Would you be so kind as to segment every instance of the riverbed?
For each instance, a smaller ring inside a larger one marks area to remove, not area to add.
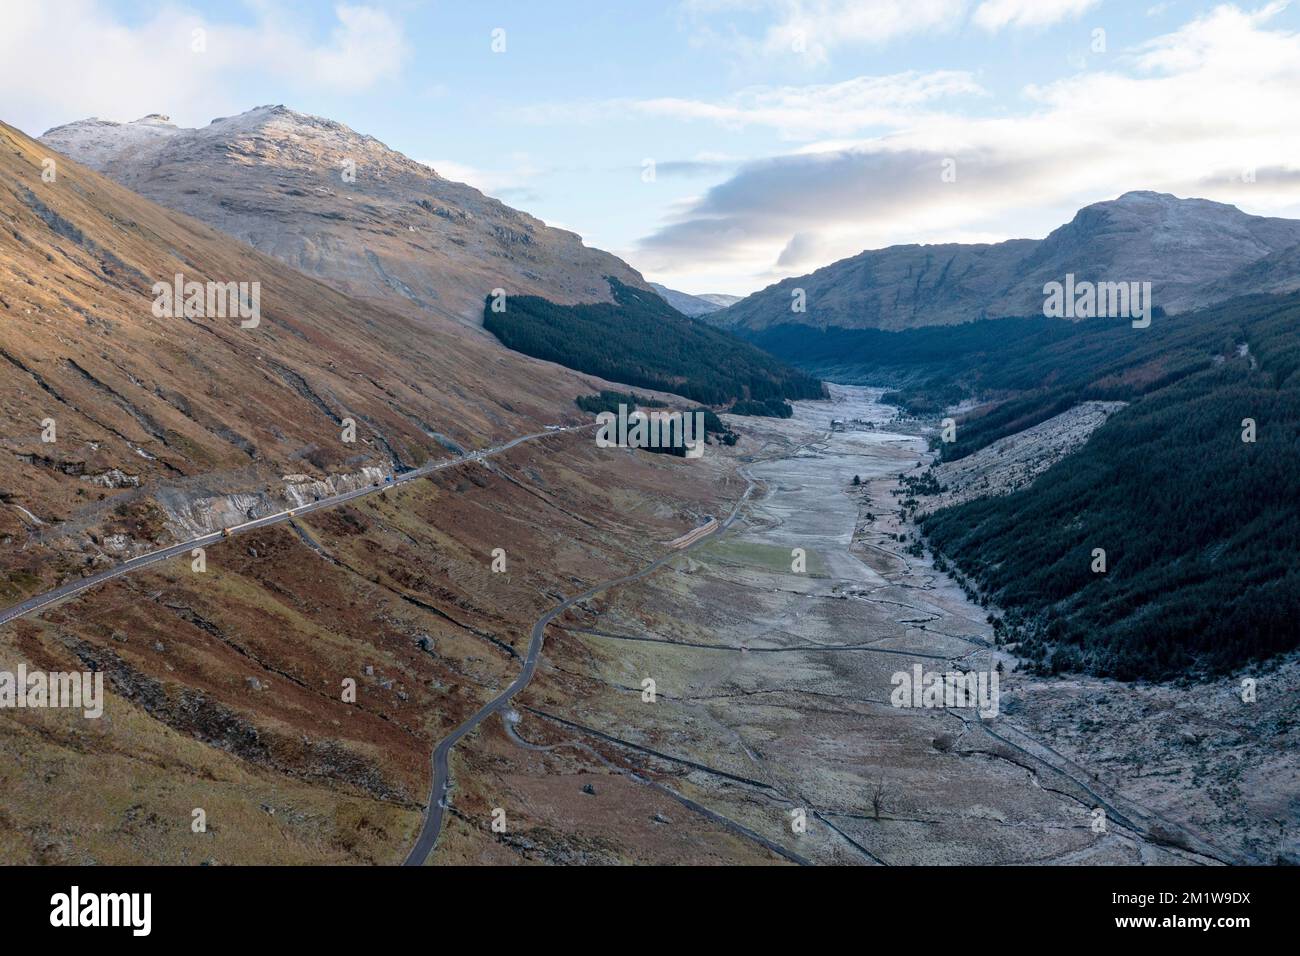
[[[1209,863],[1237,858],[1205,840],[1185,801],[1156,799],[1133,767],[1142,732],[1158,737],[1150,714],[1170,692],[1097,681],[1032,679],[1016,672],[1016,658],[995,646],[988,614],[924,556],[908,552],[917,530],[900,522],[897,477],[929,460],[925,434],[879,401],[882,389],[831,386],[831,402],[798,402],[793,419],[736,419],[744,439],[726,465],[755,484],[731,530],[650,577],[601,595],[550,629],[542,672],[523,700],[519,724],[489,743],[483,761],[504,762],[515,799],[526,803],[532,833],[578,833],[606,859],[664,862],[781,862],[864,864]],[[894,695],[899,679],[919,673],[997,673],[1000,690],[996,714]],[[1099,761],[1071,730],[1086,716],[1104,750]]]

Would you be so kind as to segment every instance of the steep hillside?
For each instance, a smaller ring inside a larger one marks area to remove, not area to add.
[[[1300,244],[1278,251],[1245,266],[1225,278],[1206,285],[1201,291],[1206,303],[1224,300],[1248,292],[1255,292],[1271,294],[1285,294],[1300,290]]]
[[[1032,341],[1009,339],[984,357],[989,376],[1005,382],[1034,374],[1032,389],[957,422],[957,443],[943,446],[945,459],[961,459],[1089,397],[1129,398],[1130,404],[1107,419],[1080,449],[1016,492],[937,511],[920,522],[932,546],[1009,614],[1001,635],[1045,670],[1083,670],[1124,679],[1219,673],[1296,647],[1299,609],[1300,477],[1294,467],[1300,439],[1300,299],[1257,296],[1235,301],[1145,330],[1082,324],[1083,333],[1057,348],[1038,349]],[[909,479],[918,512],[931,510],[927,494],[938,490],[947,465],[934,475]],[[1096,567],[1097,549],[1104,551],[1105,568]]]
[[[183,498],[283,487],[287,475],[319,480],[341,479],[369,467],[390,471],[449,454],[448,446],[481,447],[571,414],[573,396],[592,390],[593,381],[509,353],[439,316],[416,318],[350,298],[191,219],[164,209],[57,155],[53,182],[41,179],[49,149],[0,124],[0,413],[7,424],[0,439],[0,484],[5,532],[72,518],[91,526],[128,500],[143,509],[135,520],[145,541],[162,530],[153,502],[174,491]],[[172,285],[178,272],[189,282],[260,282],[260,324],[244,329],[238,317],[155,316],[153,284]],[[344,420],[355,421],[355,441],[344,441]],[[43,575],[57,573],[57,566],[33,561]]]
[[[477,323],[481,298],[495,287],[565,303],[609,301],[606,274],[639,288],[648,288],[639,274],[611,254],[585,247],[577,234],[552,227],[437,172],[340,123],[277,106],[265,106],[194,129],[180,129],[158,115],[127,124],[86,119],[50,130],[39,141],[163,205],[190,215],[350,294],[423,314],[435,313]]]
[[[563,594],[641,567],[707,516],[725,513],[744,489],[721,447],[697,461],[599,448],[584,433],[562,432],[355,501],[210,544],[202,571],[185,553],[0,626],[0,658],[7,666],[103,673],[104,719],[61,708],[0,708],[0,858],[13,863],[393,863],[401,860],[422,820],[435,743],[517,676],[533,622]],[[514,354],[446,319],[410,316],[348,297],[183,215],[171,212],[60,156],[51,182],[40,176],[50,149],[0,125],[0,530],[0,607],[175,539],[175,514],[200,501],[259,506],[261,491],[305,479],[310,488],[447,454],[446,444],[477,448],[577,414],[572,399],[605,383]],[[260,281],[260,323],[243,329],[237,317],[154,315],[152,287],[180,271],[190,280]],[[715,825],[669,840],[627,833],[601,843],[602,860],[659,862],[715,860],[731,838]],[[521,840],[542,860],[572,860],[591,847],[587,834],[523,830]],[[592,691],[561,659],[553,669],[570,702]],[[357,443],[344,443],[340,418],[356,419]],[[509,554],[505,574],[490,567],[497,548]],[[206,831],[190,829],[196,807],[206,813]],[[671,810],[661,796],[650,813]]]
[[[1280,291],[1276,269],[1257,274],[1249,267],[1300,244],[1300,221],[1247,215],[1231,205],[1139,191],[1088,206],[1042,240],[1021,239],[990,245],[910,245],[867,251],[800,277],[788,278],[708,317],[710,322],[750,334],[783,325],[827,328],[900,330],[928,325],[951,325],[980,319],[1043,314],[1043,285],[1072,273],[1081,281],[1151,281],[1153,305],[1173,314],[1246,293]],[[805,290],[806,312],[791,311],[795,289]],[[791,339],[781,357],[800,362],[797,341]]]

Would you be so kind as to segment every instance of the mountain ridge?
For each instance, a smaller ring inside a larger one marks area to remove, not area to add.
[[[191,129],[177,127],[159,113],[126,124],[91,118],[51,128],[37,140],[160,204],[192,216],[348,294],[419,314],[433,312],[478,325],[482,297],[498,286],[511,294],[540,295],[562,304],[613,301],[604,276],[612,275],[628,285],[649,289],[641,274],[614,255],[586,246],[576,233],[546,225],[543,221],[441,175],[429,167],[340,122],[278,106],[262,106]]]
[[[894,331],[926,325],[951,325],[980,319],[1042,314],[1043,284],[1073,273],[1079,281],[1152,281],[1154,305],[1172,314],[1207,304],[1206,294],[1217,295],[1214,301],[1285,286],[1286,252],[1300,244],[1300,220],[1250,215],[1229,204],[1139,190],[1081,208],[1072,219],[1040,240],[1018,239],[986,244],[899,245],[858,253],[802,276],[785,279],[707,317],[709,322],[744,333],[784,324]],[[805,290],[806,312],[791,311],[795,290]],[[1279,264],[1264,276],[1251,269],[1263,259]]]
[[[388,471],[444,456],[451,445],[474,448],[539,427],[572,412],[572,398],[598,384],[590,378],[504,351],[442,315],[416,316],[348,296],[196,220],[151,202],[77,162],[58,157],[54,181],[41,178],[49,148],[0,122],[0,217],[7,222],[0,266],[0,410],[13,425],[0,441],[0,484],[5,498],[49,524],[97,509],[96,501],[112,501],[120,490],[138,497],[171,483],[215,493],[256,491],[280,485],[288,473],[326,481],[373,467]],[[256,281],[260,288],[260,320],[255,328],[241,328],[240,319],[181,314],[166,318],[150,307],[154,284],[170,285],[176,272],[196,282]],[[43,441],[40,422],[57,420],[56,441]],[[341,441],[342,421],[356,422],[356,441]]]

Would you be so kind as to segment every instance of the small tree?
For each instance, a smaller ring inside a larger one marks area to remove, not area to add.
[[[872,795],[872,805],[875,820],[879,820],[884,807],[884,801],[886,790],[885,783],[883,777],[876,785]]]

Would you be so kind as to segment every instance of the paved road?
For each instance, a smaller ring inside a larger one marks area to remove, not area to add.
[[[418,839],[403,865],[423,865],[440,833],[447,792],[450,787],[448,755],[455,744],[527,686],[534,674],[540,657],[545,629],[552,620],[570,607],[608,589],[643,578],[679,556],[724,533],[732,525],[756,485],[744,468],[739,472],[750,483],[728,517],[713,530],[681,548],[673,549],[637,572],[601,583],[554,606],[535,622],[521,674],[500,694],[491,700],[438,744],[432,756],[434,772],[426,815]],[[513,448],[522,443],[557,433],[595,427],[585,424],[524,435],[503,444],[455,458],[430,463],[395,477],[393,481],[334,495],[306,505],[253,520],[227,529],[233,536],[341,504],[466,462],[479,461]],[[219,531],[126,560],[113,568],[61,586],[0,611],[0,626],[115,578],[225,539]]]
[[[724,533],[732,525],[756,485],[744,468],[739,472],[748,482],[747,488],[727,518],[712,531],[681,548],[672,550],[634,573],[599,583],[579,594],[565,599],[539,617],[533,626],[528,649],[520,675],[504,690],[457,727],[436,746],[432,758],[434,771],[425,819],[416,841],[404,862],[404,866],[422,866],[434,848],[440,832],[450,784],[448,760],[450,752],[456,743],[479,726],[483,720],[502,708],[531,681],[540,658],[546,626],[567,609],[604,591],[645,577],[681,555]]]
[[[522,443],[562,432],[595,427],[590,425],[560,428],[521,436],[503,444],[450,459],[434,461],[396,476],[393,481],[365,487],[324,498],[302,506],[246,522],[228,529],[232,536],[286,521],[293,517],[332,507],[466,462],[479,461],[513,448]],[[225,539],[219,531],[129,559],[114,567],[91,576],[73,581],[0,611],[0,626],[115,578],[186,553],[195,548],[218,543]]]

